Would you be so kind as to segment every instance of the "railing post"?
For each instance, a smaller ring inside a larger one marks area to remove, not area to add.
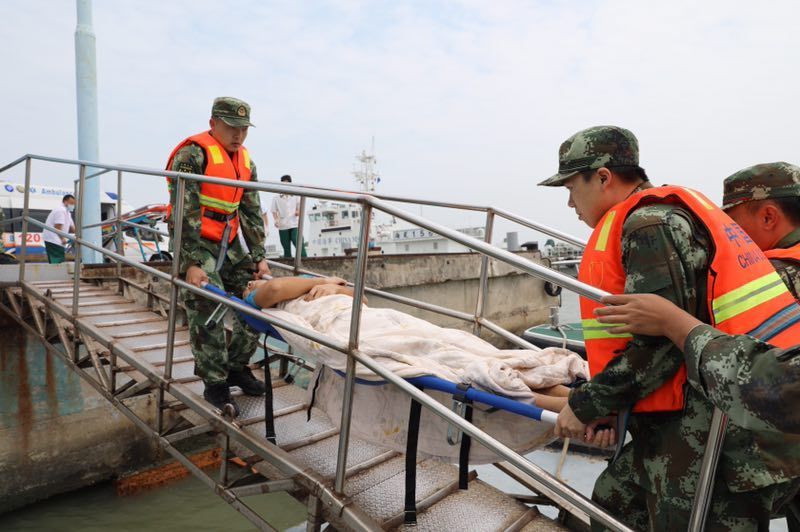
[[[77,204],[75,220],[74,219],[75,230],[73,243],[74,257],[73,300],[72,298],[72,315],[73,319],[77,318],[79,311],[79,297],[80,271],[82,266],[81,249],[81,245],[79,241],[82,237],[82,230],[84,206],[84,194],[87,169],[85,165],[80,165],[77,194]],[[69,233],[68,226],[64,232]]]
[[[121,255],[125,256],[124,244],[122,234],[122,221],[121,217],[122,205],[122,192],[123,172],[119,169],[117,172],[117,194],[116,217],[117,221],[116,226],[116,233],[115,237],[117,252]],[[122,263],[117,260],[116,273],[118,280],[122,275]]]
[[[172,377],[175,331],[177,315],[178,287],[175,283],[180,274],[180,254],[182,242],[182,235],[185,187],[185,180],[179,175],[174,183],[176,190],[176,203],[171,213],[173,226],[173,258],[171,268],[169,310],[167,340],[164,371],[164,379],[169,382]],[[158,431],[161,432],[163,427],[163,409],[164,389],[159,388],[159,400],[157,416]]]
[[[335,485],[335,492],[343,493],[347,463],[350,426],[353,403],[353,391],[356,369],[356,362],[352,353],[358,349],[360,328],[360,322],[364,292],[369,246],[369,237],[372,207],[366,200],[362,205],[361,215],[362,217],[354,283],[350,331],[344,395],[340,428]]]
[[[481,326],[479,320],[482,317],[485,310],[486,294],[488,287],[488,275],[489,257],[482,253],[480,276],[476,304],[475,315],[475,321],[473,325],[473,334],[479,336],[481,332]],[[484,242],[491,244],[492,239],[495,214],[492,209],[488,209],[486,215]]]
[[[16,246],[20,253],[19,262],[19,279],[20,283],[25,281],[25,276],[27,253],[28,220],[29,214],[30,189],[31,173],[31,167],[32,161],[30,157],[25,158],[25,190],[22,225],[21,246]],[[13,233],[13,224],[12,231]]]
[[[295,248],[294,269],[294,275],[297,276],[301,267],[302,261],[301,257],[304,248],[303,241],[303,235],[305,211],[306,197],[301,195],[299,207],[299,217],[297,231],[297,240]]]
[[[727,417],[719,408],[715,408],[713,414],[710,426],[708,438],[702,462],[688,527],[689,532],[700,532],[704,530],[708,512],[712,503],[712,494],[718,462],[725,439],[728,421]]]

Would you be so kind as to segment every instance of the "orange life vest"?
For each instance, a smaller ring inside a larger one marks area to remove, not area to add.
[[[201,183],[200,192],[201,218],[201,237],[214,242],[221,242],[226,225],[230,225],[228,245],[236,238],[239,226],[238,207],[244,191],[239,187],[207,183]],[[182,148],[190,144],[196,144],[204,149],[206,160],[205,176],[225,178],[237,181],[251,181],[251,165],[248,150],[243,146],[235,153],[232,160],[225,149],[207,131],[184,139],[171,153],[166,168],[170,171],[176,153]],[[167,178],[168,186],[171,190],[172,178]],[[171,215],[172,205],[169,206],[168,219]]]
[[[784,260],[790,262],[800,263],[800,243],[788,248],[776,248],[765,251],[766,258],[773,259]]]
[[[713,241],[713,252],[708,274],[707,302],[713,326],[728,334],[748,334],[781,347],[800,344],[800,308],[764,254],[740,227],[701,193],[683,187],[668,186],[642,190],[610,209],[598,223],[588,242],[580,265],[579,280],[613,294],[624,293],[626,273],[623,267],[621,248],[623,224],[631,211],[645,204],[666,203],[684,207],[703,223]],[[629,334],[609,334],[608,329],[613,326],[598,323],[592,311],[601,304],[582,297],[580,302],[584,336],[591,376],[597,374],[626,347],[631,338]],[[653,412],[682,410],[684,403],[684,387],[686,380],[686,369],[683,365],[673,378],[634,406],[633,412]]]

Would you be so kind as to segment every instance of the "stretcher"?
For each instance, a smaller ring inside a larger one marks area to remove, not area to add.
[[[557,414],[527,403],[475,388],[466,383],[455,383],[435,376],[425,375],[405,379],[421,390],[443,393],[452,401],[452,408],[467,421],[472,423],[475,415],[488,416],[499,411],[549,424],[554,424]],[[416,463],[418,458],[422,417],[421,403],[411,399],[407,417],[394,422],[393,430],[388,430],[378,422],[376,432],[384,434],[395,433],[394,449],[405,451],[406,468],[405,487],[405,523],[410,524],[416,523]],[[458,452],[456,456],[436,451],[441,445],[433,449],[425,444],[432,438],[423,439],[423,453],[447,459],[457,458],[459,466],[459,487],[466,490],[469,480],[468,469],[473,451],[470,438],[447,423],[446,430],[447,445]],[[385,395],[395,388],[386,386],[385,381],[356,378],[356,382],[367,393],[361,393],[361,403],[354,397],[354,412],[359,412],[359,404],[369,408],[381,402],[379,398],[369,396],[369,389],[385,388],[382,402],[387,405],[408,404]],[[271,379],[267,378],[265,400],[265,437],[272,443],[276,442],[272,403]],[[285,341],[280,332],[270,323],[245,313],[238,314],[253,329],[277,340]],[[342,388],[343,375],[340,371],[332,370],[340,379],[328,379],[323,387],[329,395],[319,402],[325,405],[342,404],[337,400]],[[205,284],[205,290],[238,303],[257,309],[249,303],[211,284]],[[535,447],[553,440],[552,432],[546,425],[538,430]],[[317,368],[310,392],[311,396],[309,410],[314,403],[324,368]],[[385,420],[385,415],[366,414],[374,420]],[[441,431],[433,434],[433,438],[441,441]],[[506,424],[507,419],[500,419],[499,427]],[[401,424],[405,425],[405,432],[399,430]],[[336,413],[327,411],[334,420]],[[403,449],[396,449],[401,441]],[[397,413],[397,407],[388,407]],[[434,420],[427,418],[426,423]]]

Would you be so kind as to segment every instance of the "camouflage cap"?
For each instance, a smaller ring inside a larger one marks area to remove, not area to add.
[[[215,118],[219,118],[229,126],[236,127],[255,126],[250,121],[250,106],[245,102],[236,98],[230,97],[219,97],[214,100],[212,107],[211,116]]]
[[[583,171],[598,169],[602,167],[611,168],[618,166],[639,166],[639,155],[638,142],[633,133],[626,129],[614,126],[597,126],[577,132],[561,144],[559,152],[559,168],[558,173],[539,183],[538,186],[562,186],[565,181]]]
[[[791,197],[800,197],[800,167],[784,162],[776,162],[755,165],[736,172],[724,180],[723,204],[722,209],[727,210],[739,204],[750,201]]]

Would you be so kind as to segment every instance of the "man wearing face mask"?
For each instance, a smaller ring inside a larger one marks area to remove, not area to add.
[[[250,106],[240,99],[221,97],[214,100],[208,130],[187,138],[174,149],[166,166],[168,170],[209,176],[230,180],[231,186],[199,182],[190,180],[185,181],[183,213],[170,213],[169,226],[172,233],[175,223],[182,223],[182,240],[178,254],[181,272],[189,284],[199,287],[208,282],[240,296],[249,281],[270,273],[265,258],[265,234],[258,191],[238,188],[237,182],[256,181],[256,167],[243,144],[250,126]],[[238,416],[238,408],[230,392],[230,386],[237,386],[247,395],[264,395],[265,384],[256,379],[247,364],[256,350],[259,335],[238,317],[234,318],[232,340],[228,346],[223,327],[210,328],[204,325],[215,309],[217,303],[187,290],[181,290],[181,298],[185,303],[191,345],[195,361],[195,374],[202,378],[205,384],[204,399],[222,411],[230,403]],[[168,178],[171,210],[176,207],[176,183]],[[240,229],[247,249],[237,236]]]
[[[62,204],[51,211],[46,219],[45,223],[48,227],[52,227],[63,232],[74,233],[74,224],[71,213],[74,211],[76,201],[74,195],[68,194],[62,198]],[[58,264],[64,262],[66,246],[69,244],[69,240],[49,230],[43,229],[43,235],[48,261],[51,264]]]

